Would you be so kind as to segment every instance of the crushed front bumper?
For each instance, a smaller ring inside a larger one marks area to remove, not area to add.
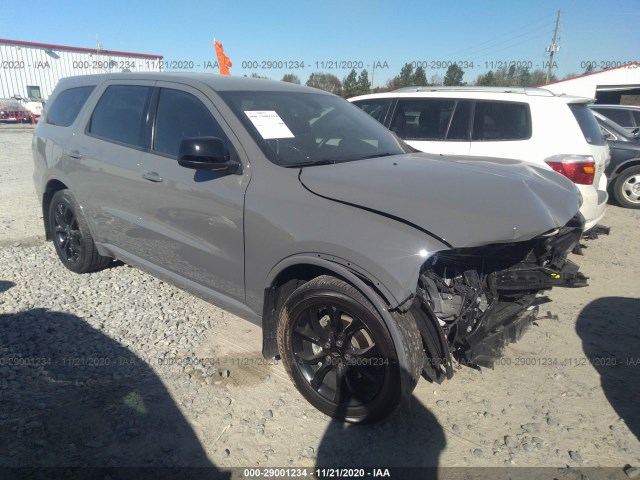
[[[463,361],[467,361],[471,364],[483,367],[492,368],[496,360],[501,357],[504,349],[509,343],[513,343],[519,341],[526,331],[537,317],[539,311],[537,306],[531,306],[530,308],[517,314],[509,323],[499,326],[493,331],[486,335],[481,342],[475,345],[468,350]]]
[[[491,367],[506,345],[519,339],[538,313],[536,299],[552,287],[579,287],[587,285],[587,278],[578,271],[578,266],[566,258],[569,253],[579,241],[584,227],[584,220],[581,215],[577,215],[563,227],[543,234],[528,241],[449,250],[438,253],[425,262],[418,286],[419,305],[427,314],[415,317],[433,319],[433,323],[441,332],[446,348],[434,344],[429,349],[425,339],[428,335],[423,334],[428,355],[434,358],[448,358],[450,353],[460,363]],[[435,369],[426,369],[425,376],[437,379],[441,374]]]

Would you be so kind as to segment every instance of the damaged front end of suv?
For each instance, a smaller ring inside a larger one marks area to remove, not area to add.
[[[587,285],[587,278],[579,272],[576,264],[567,259],[568,254],[579,240],[584,226],[584,220],[579,213],[563,227],[523,242],[494,244],[477,247],[452,249],[435,253],[423,264],[411,311],[421,331],[426,353],[423,376],[437,382],[452,376],[455,363],[491,367],[508,343],[517,341],[537,316],[538,308],[536,301],[543,291],[556,287],[581,287]]]
[[[536,316],[543,292],[554,287],[578,287],[586,285],[586,278],[567,257],[580,240],[585,224],[584,217],[579,213],[580,195],[572,183],[557,173],[517,161],[491,158],[443,157],[410,154],[370,160],[365,165],[341,164],[328,168],[303,169],[299,179],[310,192],[397,221],[406,228],[414,229],[407,235],[399,228],[390,236],[380,233],[380,241],[363,244],[364,249],[388,249],[369,254],[371,259],[382,260],[386,268],[375,271],[393,272],[399,287],[390,289],[399,303],[389,309],[415,322],[421,334],[425,356],[423,376],[437,382],[452,376],[455,364],[492,367],[506,344],[518,340]],[[374,271],[376,261],[368,263],[368,271]]]

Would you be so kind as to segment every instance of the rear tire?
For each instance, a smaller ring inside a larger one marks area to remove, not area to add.
[[[410,390],[414,388],[420,376],[424,359],[420,334],[413,317],[394,317],[403,340],[395,346],[386,324],[373,306],[360,291],[344,281],[330,276],[320,276],[306,283],[294,291],[285,302],[279,316],[278,331],[278,348],[287,372],[298,389],[311,404],[323,413],[339,420],[355,423],[377,421],[391,414],[402,401],[401,372],[398,360],[398,352],[402,352],[409,364]]]
[[[621,172],[614,182],[613,187],[613,194],[617,202],[623,207],[627,208],[640,209],[640,165],[633,166]]]
[[[65,267],[76,273],[88,273],[102,269],[112,262],[111,258],[101,256],[97,251],[82,210],[71,192],[67,189],[56,192],[52,198],[49,210],[49,223],[54,245],[59,258]]]

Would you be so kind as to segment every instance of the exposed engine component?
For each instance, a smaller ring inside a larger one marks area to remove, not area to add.
[[[525,242],[512,243],[443,251],[433,255],[426,261],[420,274],[415,309],[420,309],[437,322],[446,341],[446,347],[458,362],[491,367],[506,344],[519,338],[535,316],[537,309],[534,303],[539,293],[555,286],[586,286],[586,278],[578,270],[577,265],[567,259],[567,254],[579,240],[581,232],[579,225],[569,224],[561,229]],[[428,351],[426,356],[434,356],[445,361],[437,362],[429,361],[423,372],[427,377],[438,380],[442,372],[441,363],[446,367],[447,352],[432,346],[435,352]],[[435,362],[437,369],[431,368]]]

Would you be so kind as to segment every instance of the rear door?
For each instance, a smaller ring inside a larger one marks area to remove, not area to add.
[[[186,85],[168,82],[158,82],[152,105],[153,134],[149,141],[149,151],[141,154],[141,176],[143,180],[139,192],[139,207],[142,218],[141,242],[145,244],[144,259],[173,274],[219,293],[218,301],[224,304],[244,301],[244,235],[243,214],[244,196],[249,180],[248,167],[241,146],[211,100],[199,90]],[[228,157],[244,162],[245,167],[235,174],[225,174],[185,168],[178,164],[178,150],[182,139],[202,136],[218,137],[224,141]]]
[[[432,98],[402,98],[398,100],[390,121],[389,128],[407,143],[418,150],[430,153],[450,155],[468,155],[470,146],[469,131],[471,108],[471,101],[463,100]]]
[[[95,104],[86,110],[73,143],[74,149],[66,153],[73,162],[73,167],[70,171],[73,181],[73,187],[87,212],[86,217],[90,223],[92,232],[97,241],[109,244],[130,253],[139,253],[141,246],[137,240],[140,220],[138,208],[138,193],[142,182],[139,169],[143,146],[143,137],[147,121],[147,111],[153,88],[154,81],[132,81],[125,83],[108,81],[97,88]]]

